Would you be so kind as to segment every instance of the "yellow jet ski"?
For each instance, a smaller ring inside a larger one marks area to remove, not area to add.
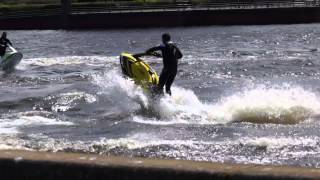
[[[155,71],[145,62],[141,59],[139,57],[146,54],[143,53],[134,55],[129,53],[121,53],[120,58],[120,63],[123,74],[128,77],[134,80],[136,84],[140,85],[140,86],[146,90],[152,91],[158,85],[159,81],[159,77]]]

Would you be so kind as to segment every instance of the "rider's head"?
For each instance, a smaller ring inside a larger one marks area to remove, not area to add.
[[[2,38],[6,38],[7,34],[8,33],[4,32],[2,34]]]
[[[163,43],[165,43],[169,42],[171,38],[169,34],[167,33],[166,33],[162,35],[162,39]]]

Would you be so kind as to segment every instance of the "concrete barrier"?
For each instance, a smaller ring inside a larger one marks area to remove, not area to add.
[[[68,179],[72,180],[81,179],[96,180],[101,179],[124,180],[141,180],[145,179],[160,180],[191,180],[195,179],[199,180],[214,179],[228,180],[243,179],[263,179],[267,180],[292,179],[320,179],[320,169],[278,166],[245,165],[187,161],[179,160],[167,160],[151,159],[109,156],[89,154],[67,153],[57,153],[26,151],[8,151],[0,151],[0,175],[1,179],[40,179],[44,180],[49,179]]]

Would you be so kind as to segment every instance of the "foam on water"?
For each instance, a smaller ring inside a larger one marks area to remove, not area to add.
[[[308,91],[300,87],[293,87],[289,85],[284,85],[280,87],[273,87],[269,88],[262,86],[235,94],[229,97],[223,98],[220,102],[216,104],[213,110],[209,114],[209,116],[223,118],[229,121],[240,121],[256,123],[265,123],[288,124],[294,124],[305,120],[311,116],[320,112],[320,100],[316,94],[310,91]]]
[[[56,112],[66,111],[74,107],[78,104],[78,101],[84,101],[87,103],[92,103],[96,101],[96,97],[93,95],[87,93],[81,92],[71,92],[67,93],[64,93],[60,94],[57,96],[49,96],[44,99],[49,101],[54,98],[57,98],[57,101],[52,105],[51,109]]]
[[[102,137],[94,141],[75,141],[71,142],[65,139],[55,139],[42,134],[30,134],[27,138],[33,138],[33,142],[18,139],[14,136],[4,136],[0,137],[0,149],[24,149],[29,150],[36,149],[44,151],[51,151],[55,152],[60,151],[88,152],[97,153],[119,153],[130,152],[139,156],[140,152],[159,156],[164,155],[168,157],[192,159],[193,160],[212,160],[222,162],[226,162],[231,161],[241,163],[248,163],[265,164],[276,163],[280,160],[295,158],[303,158],[303,156],[313,155],[318,156],[319,152],[319,138],[315,137],[274,137],[252,138],[245,137],[237,140],[208,141],[173,139],[165,139],[162,137],[158,137],[148,133],[137,133],[124,138],[110,139]],[[240,155],[238,151],[248,151],[248,153],[254,153],[247,157],[245,153]],[[202,156],[193,156],[193,152]],[[170,151],[166,148],[170,146]],[[261,153],[264,156],[260,157]]]
[[[8,135],[0,137],[0,149],[22,149],[27,150],[38,149],[44,151],[53,151],[53,152],[69,150],[84,152],[103,153],[107,152],[110,150],[119,148],[131,150],[136,149],[152,146],[168,145],[175,146],[194,146],[195,144],[199,144],[199,142],[192,140],[164,140],[159,138],[153,137],[148,134],[138,134],[134,135],[129,138],[108,139],[103,137],[94,141],[75,141],[71,142],[65,139],[55,139],[47,136],[43,134],[31,134],[27,137],[33,139],[33,141],[26,141],[21,139],[17,139],[16,135]],[[200,142],[206,144],[212,144],[212,142]],[[32,146],[32,149],[28,148]]]
[[[184,146],[196,148],[202,146],[215,146],[216,148],[223,147],[229,147],[233,146],[240,147],[242,146],[259,148],[260,150],[271,151],[276,150],[274,149],[282,150],[283,153],[304,153],[302,154],[311,153],[318,153],[319,147],[319,138],[313,137],[273,137],[253,138],[244,137],[246,138],[241,138],[235,141],[228,140],[211,142],[213,141],[182,140],[169,140],[163,139],[156,137],[150,137],[149,138],[150,134],[138,134],[132,136],[128,138],[110,139],[102,138],[98,141],[92,143],[90,146],[99,146],[110,149],[120,147],[130,149],[136,149],[153,146],[167,145],[174,146]],[[299,148],[300,147],[312,147],[315,151],[308,149]],[[298,148],[297,150],[292,150],[292,148]]]
[[[181,120],[170,121],[166,121],[162,119],[160,119],[160,120],[155,117],[156,118],[147,118],[140,116],[134,116],[132,119],[133,121],[144,124],[161,125],[169,125],[173,124],[182,123],[188,124],[189,122],[190,121],[179,119]]]
[[[18,138],[14,135],[12,134],[7,135],[1,134],[0,141],[0,149],[3,150],[33,150],[28,147],[25,146],[25,142],[21,140],[17,139]]]
[[[273,136],[248,138],[250,137],[242,137],[236,140],[226,139],[216,141],[208,140],[186,139],[173,138],[167,139],[161,135],[139,132],[126,137],[113,139],[102,137],[93,141],[70,141],[64,138],[58,139],[49,137],[44,134],[30,134],[27,139],[31,138],[33,141],[18,139],[14,136],[0,136],[0,149],[19,149],[49,151],[55,152],[60,151],[87,152],[103,154],[119,154],[128,153],[135,156],[144,156],[144,155],[156,157],[169,157],[179,159],[185,159],[206,161],[247,163],[264,164],[277,164],[281,161],[292,159],[302,159],[309,156],[319,156],[319,138],[311,136],[309,137],[287,137],[283,136],[275,137]]]
[[[160,114],[162,119],[169,121],[172,121],[178,123],[184,122],[191,123],[208,123],[208,112],[210,108],[210,105],[201,102],[192,90],[187,90],[183,88],[172,87],[173,96],[166,95],[160,99],[159,103],[155,103],[154,109],[158,109],[159,114]]]
[[[115,70],[105,72],[103,75],[97,75],[93,76],[94,83],[96,83],[100,88],[101,89],[99,93],[112,98],[112,102],[116,105],[123,104],[131,105],[127,103],[131,103],[132,100],[137,102],[143,106],[147,107],[149,104],[147,96],[144,93],[142,88],[134,84],[134,82],[129,79],[125,79],[119,72]]]
[[[316,94],[299,87],[293,87],[289,86],[268,88],[260,86],[260,87],[244,91],[222,99],[218,102],[202,103],[192,91],[177,87],[173,88],[173,97],[165,96],[153,109],[157,108],[162,120],[170,121],[172,123],[189,123],[210,124],[236,122],[266,123],[285,124],[295,124],[305,120],[314,115],[319,113],[320,101]],[[136,118],[135,121],[140,122],[144,122],[148,124],[152,123],[151,119],[143,120],[140,118]],[[161,124],[157,121],[153,124]],[[168,124],[167,122],[162,124]]]
[[[43,66],[62,65],[71,65],[84,64],[92,66],[101,66],[101,64],[112,63],[118,63],[119,56],[107,56],[109,57],[103,56],[64,56],[62,57],[49,57],[37,58],[23,59],[19,65],[18,64],[17,69],[28,69],[28,66],[32,65],[33,66]]]
[[[319,144],[319,139],[315,137],[263,137],[261,138],[246,138],[239,140],[239,143],[254,146],[261,147],[265,147],[270,150],[271,149],[278,149],[290,146],[305,147],[309,146],[310,147],[317,147],[318,142]]]
[[[164,125],[176,123],[214,124],[220,123],[239,122],[264,123],[287,124],[295,124],[305,120],[314,115],[320,113],[320,100],[315,93],[302,88],[284,84],[283,86],[271,87],[260,86],[239,92],[227,97],[222,98],[219,102],[214,102],[204,103],[200,101],[193,91],[176,86],[172,88],[173,96],[166,95],[156,102],[150,99],[141,88],[135,85],[132,81],[125,79],[116,71],[109,71],[103,75],[94,77],[95,81],[101,88],[101,92],[113,97],[116,101],[125,101],[125,104],[131,103],[132,99],[155,112],[155,116],[160,114],[160,118],[149,118],[138,115],[133,118],[134,121],[141,123]]]
[[[146,147],[150,146],[169,145],[175,146],[180,145],[192,146],[195,144],[199,143],[198,141],[188,140],[165,140],[157,139],[159,140],[153,139],[141,139],[133,137],[131,138],[127,138],[111,139],[101,138],[100,141],[95,142],[90,145],[93,146],[98,146],[103,147],[109,149],[111,149],[119,147],[123,147],[129,149],[137,149]],[[144,135],[144,137],[148,136],[149,135]],[[213,144],[211,143],[204,143],[207,144]]]
[[[0,120],[0,134],[15,134],[20,132],[18,128],[25,127],[35,126],[44,125],[72,125],[74,124],[70,122],[57,120],[58,119],[49,118],[47,117],[51,114],[49,112],[41,111],[43,112],[35,111],[28,111],[30,112],[17,113],[13,113],[9,115],[4,115]]]

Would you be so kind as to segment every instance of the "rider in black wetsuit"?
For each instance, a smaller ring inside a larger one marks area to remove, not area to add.
[[[158,87],[158,91],[163,94],[163,87],[166,86],[166,91],[170,96],[171,94],[171,86],[177,73],[178,59],[182,58],[183,55],[176,45],[172,42],[169,40],[171,39],[169,34],[163,34],[162,36],[162,40],[163,44],[160,45],[149,49],[146,53],[151,54],[155,51],[162,51],[163,63],[164,66],[161,73]]]
[[[6,50],[6,49],[8,46],[8,44],[12,46],[12,44],[8,38],[7,40],[7,33],[5,32],[3,32],[1,37],[0,38],[0,55],[1,57],[5,54]]]

